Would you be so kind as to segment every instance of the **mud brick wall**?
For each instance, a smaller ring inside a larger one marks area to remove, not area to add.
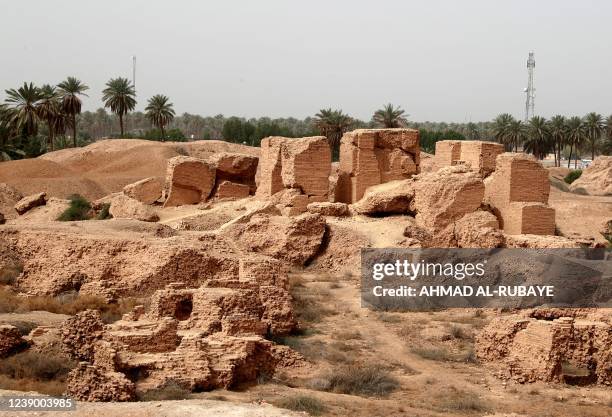
[[[485,177],[491,174],[495,169],[497,156],[504,152],[504,148],[502,144],[484,141],[456,141],[448,140],[446,141],[440,141],[436,143],[435,158],[435,165],[437,169],[447,166],[455,165],[462,162],[470,164],[472,170],[479,172]]]
[[[339,202],[353,203],[361,199],[368,187],[395,180],[407,179],[419,172],[420,156],[419,134],[417,130],[411,129],[358,129],[345,134],[341,140],[339,169],[335,200]]]
[[[522,234],[555,235],[555,211],[547,205],[550,191],[550,185],[546,169],[534,158],[526,154],[510,153],[505,153],[497,156],[495,172],[485,179],[485,203],[491,205],[505,233],[510,234]]]
[[[310,202],[327,201],[329,190],[329,178],[331,171],[331,152],[326,138],[321,136],[316,137],[296,138],[272,137],[264,138],[261,143],[261,154],[259,164],[257,195],[262,196],[270,196],[284,189],[297,189],[307,196]]]

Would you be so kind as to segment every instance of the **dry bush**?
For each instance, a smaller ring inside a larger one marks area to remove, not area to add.
[[[449,331],[452,337],[455,339],[471,341],[475,338],[474,337],[472,333],[467,331],[461,326],[455,325],[451,325]]]
[[[23,269],[21,265],[12,263],[4,266],[0,270],[0,285],[13,285],[16,281],[17,277],[21,274]]]
[[[41,381],[29,379],[13,379],[3,375],[0,375],[0,389],[5,390],[29,392],[35,392],[46,395],[55,396],[61,396],[66,390],[66,385],[65,381]]]
[[[14,320],[12,321],[6,321],[0,324],[8,324],[13,326],[17,328],[22,336],[28,336],[31,331],[37,327],[38,327],[38,324],[34,322],[24,321],[18,320]]]
[[[81,295],[77,293],[70,293],[55,297],[49,296],[21,296],[9,288],[0,288],[0,313],[10,312],[46,311],[51,313],[73,315],[79,312],[89,309],[99,310],[103,320],[107,323],[111,323],[120,319],[122,315],[132,310],[136,305],[143,304],[143,300],[135,298],[125,298],[116,303],[109,303],[104,299],[100,297],[92,295]]]
[[[377,319],[386,323],[398,323],[402,322],[402,318],[396,315],[388,313],[379,313],[377,317]]]
[[[66,388],[66,378],[69,371],[76,366],[76,363],[60,355],[56,352],[48,351],[43,354],[33,351],[25,351],[9,357],[0,361],[0,389],[22,391],[34,391],[43,394],[57,396],[62,395]]]
[[[453,388],[450,391],[441,393],[436,396],[439,401],[437,406],[445,410],[467,413],[478,412],[486,412],[491,411],[492,407],[483,400],[479,398],[477,393],[459,390]]]
[[[363,366],[350,366],[334,370],[334,372],[326,378],[329,382],[329,386],[327,390],[345,394],[371,396],[385,396],[399,388],[400,384],[388,371],[379,366],[373,365],[367,365]]]
[[[51,351],[45,352],[44,354],[31,350],[16,354],[5,359],[0,362],[0,374],[13,379],[28,379],[40,381],[63,380],[67,376],[68,372],[76,366],[76,362],[70,360]]]
[[[353,331],[342,331],[336,332],[331,335],[332,338],[338,340],[357,340],[362,339],[361,333],[359,331],[355,330]]]
[[[321,401],[314,397],[302,395],[288,397],[277,401],[273,404],[281,408],[288,409],[294,411],[301,412],[305,412],[313,416],[319,416],[327,409]]]
[[[432,347],[415,347],[411,349],[411,352],[419,356],[424,359],[436,361],[460,362],[471,363],[476,363],[476,357],[473,348],[470,347],[455,354],[445,347],[438,347],[434,346]]]
[[[414,324],[410,323],[412,324],[406,324],[402,325],[398,331],[398,335],[403,338],[407,339],[408,338],[416,338],[420,336],[420,333],[423,328],[423,326],[418,324]]]
[[[191,391],[185,388],[173,380],[165,383],[165,385],[159,388],[146,391],[141,393],[137,393],[137,397],[138,401],[148,402],[151,401],[160,401],[183,400],[190,398],[191,394]]]

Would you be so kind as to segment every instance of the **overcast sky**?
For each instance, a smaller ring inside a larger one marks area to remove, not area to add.
[[[136,84],[140,111],[150,96],[159,92],[170,96],[178,113],[238,115],[248,117],[306,117],[325,107],[341,108],[350,115],[368,120],[375,109],[388,102],[401,105],[414,121],[485,121],[504,111],[523,117],[527,74],[526,61],[530,49],[535,52],[536,113],[548,117],[556,113],[582,115],[589,111],[612,114],[612,1],[564,0],[481,0],[377,1],[204,0],[121,0],[87,1],[79,0],[0,0],[0,97],[4,98],[4,90],[30,80],[36,83],[56,83],[72,74],[90,86],[89,97],[84,99],[84,110],[94,110],[101,106],[101,91],[109,78],[119,76],[131,77],[131,55],[137,55]]]

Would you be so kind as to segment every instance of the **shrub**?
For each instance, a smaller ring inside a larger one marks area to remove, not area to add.
[[[411,352],[419,356],[424,359],[438,361],[461,362],[472,363],[476,363],[476,357],[473,349],[469,348],[456,354],[443,347],[421,347],[411,349]]]
[[[469,333],[462,327],[457,325],[451,325],[450,329],[450,333],[453,338],[463,340],[472,340],[473,336]]]
[[[22,266],[18,264],[9,264],[4,266],[4,267],[0,269],[0,285],[11,285],[15,283],[17,277],[21,274],[22,270]]]
[[[69,197],[70,202],[68,207],[58,218],[59,221],[75,221],[86,220],[90,219],[91,203],[83,197],[77,194],[74,194]]]
[[[96,216],[96,220],[103,220],[112,218],[112,214],[111,216],[109,212],[110,207],[110,203],[105,203],[101,206],[100,210]]]
[[[137,397],[138,401],[158,401],[181,400],[190,398],[191,392],[173,380],[165,383],[165,385],[159,388],[150,390],[143,393],[137,393]]]
[[[582,170],[572,170],[564,177],[564,180],[567,184],[571,184],[581,176],[582,172]]]
[[[30,332],[37,327],[38,327],[38,324],[33,322],[25,321],[9,321],[5,323],[13,326],[17,328],[22,336],[24,336],[29,335]]]
[[[336,371],[327,378],[329,381],[329,390],[345,394],[360,395],[368,395],[385,396],[397,389],[399,386],[399,382],[385,370],[373,365],[365,366],[350,366]]]
[[[13,379],[27,379],[39,381],[64,380],[68,372],[76,366],[76,363],[68,359],[53,352],[45,352],[44,354],[34,351],[29,350],[9,357],[0,362],[0,374],[1,374]]]
[[[465,391],[455,390],[456,391],[446,392],[441,395],[440,407],[446,410],[450,410],[462,412],[483,412],[490,411],[492,407],[490,407],[474,393]]]
[[[294,411],[301,412],[306,412],[313,416],[319,416],[324,412],[326,408],[322,402],[316,398],[308,396],[302,395],[292,397],[288,397],[280,400],[275,403],[276,406]]]

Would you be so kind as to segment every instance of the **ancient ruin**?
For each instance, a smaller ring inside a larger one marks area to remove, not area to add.
[[[294,190],[288,197],[287,201],[282,202],[285,207],[297,206],[299,210],[294,210],[291,214],[297,214],[305,212],[308,203],[328,201],[329,181],[331,162],[331,152],[326,138],[321,136],[295,139],[280,137],[270,137],[262,140],[261,145],[260,169],[258,178],[257,197],[269,197],[285,189]]]
[[[407,179],[419,172],[420,155],[419,134],[417,130],[411,129],[359,129],[346,133],[342,138],[340,148],[340,160],[335,200],[339,202],[354,203],[361,199],[368,187],[395,180]]]
[[[183,156],[179,156],[168,160],[165,188],[164,189],[166,198],[164,206],[175,206],[187,204],[195,204],[206,201],[214,187],[216,171],[214,165],[204,160],[196,158]]]
[[[612,326],[609,321],[609,315],[568,309],[568,311],[558,310],[550,310],[536,311],[519,316],[508,316],[495,319],[478,335],[476,342],[476,353],[480,359],[501,368],[501,376],[521,382],[550,381],[581,385],[593,383],[612,385]]]
[[[555,211],[548,204],[550,185],[547,172],[536,159],[525,154],[505,153],[497,156],[495,172],[485,180],[485,195],[484,202],[490,205],[500,222],[500,226],[506,234],[515,235],[520,234],[555,235]]]
[[[504,146],[499,143],[483,141],[469,141],[445,140],[436,142],[436,146],[434,164],[437,169],[460,164],[468,164],[471,168],[485,177],[491,174],[496,168],[496,157],[504,152]]]

